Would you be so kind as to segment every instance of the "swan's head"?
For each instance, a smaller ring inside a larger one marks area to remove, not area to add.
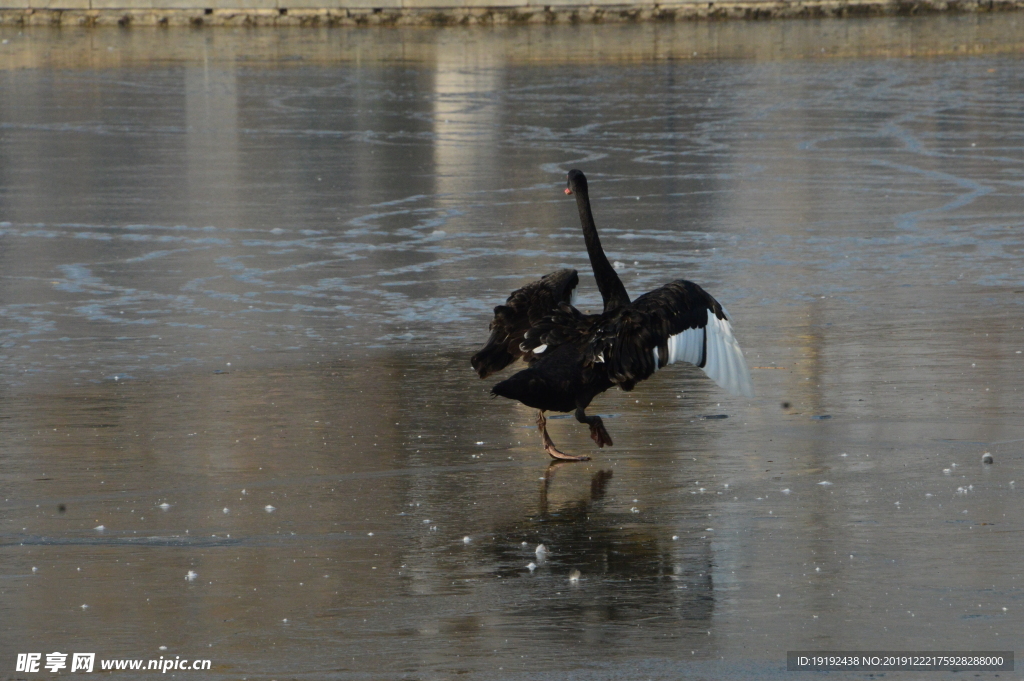
[[[581,170],[573,169],[568,172],[567,179],[567,186],[565,190],[565,194],[570,195],[581,191],[585,194],[587,191],[587,181],[585,176]]]

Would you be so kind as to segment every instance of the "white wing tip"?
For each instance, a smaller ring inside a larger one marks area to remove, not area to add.
[[[713,310],[708,309],[707,326],[691,328],[669,337],[667,345],[668,353],[667,364],[683,361],[701,367],[705,374],[730,394],[754,398],[754,390],[750,375],[741,349],[732,333],[731,326],[726,319],[719,319]],[[660,351],[655,348],[652,353],[657,366]]]
[[[707,330],[707,355],[704,369],[705,373],[721,387],[731,394],[754,398],[754,391],[752,381],[741,349],[732,333],[731,326],[727,320],[720,319],[709,310]]]

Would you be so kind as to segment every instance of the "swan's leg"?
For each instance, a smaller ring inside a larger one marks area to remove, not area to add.
[[[583,456],[575,456],[564,453],[558,450],[548,434],[546,428],[546,420],[543,410],[539,410],[538,415],[537,424],[542,436],[545,451],[553,458],[566,461],[588,461],[591,457]]]
[[[576,418],[579,422],[589,424],[591,432],[591,437],[600,447],[613,445],[612,440],[603,425],[602,419],[598,416],[587,416],[583,407],[578,407],[575,413]]]

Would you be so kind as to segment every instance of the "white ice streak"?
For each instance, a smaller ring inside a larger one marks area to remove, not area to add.
[[[275,511],[277,509],[273,506],[268,504],[264,508],[264,509],[267,513],[271,513]]]
[[[198,577],[197,573],[191,570],[189,570],[184,578],[188,581],[193,581]]]
[[[829,481],[825,480],[827,481],[822,481],[818,483],[817,484],[821,486],[831,486],[833,483]]]
[[[171,506],[169,503],[165,502],[160,504],[159,503],[158,507],[165,511],[169,510]]]
[[[713,311],[708,310],[708,322],[705,328],[693,328],[669,337],[667,344],[668,350],[667,364],[673,364],[678,361],[686,362],[699,367],[703,361],[702,369],[706,375],[731,394],[753,398],[754,394],[751,378],[741,349],[732,332],[731,326],[727,320],[718,318]],[[656,368],[659,362],[659,353],[656,347],[653,354]]]
[[[543,560],[546,555],[548,551],[547,547],[543,544],[539,544],[535,549],[535,553],[539,559]]]

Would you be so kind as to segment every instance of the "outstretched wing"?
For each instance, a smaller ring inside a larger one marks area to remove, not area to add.
[[[623,313],[600,329],[593,339],[593,354],[608,365],[609,376],[624,389],[629,390],[638,382],[647,378],[659,368],[681,361],[696,365],[721,387],[733,394],[753,397],[753,387],[742,351],[733,335],[728,319],[720,304],[697,284],[683,280],[678,280],[637,298]]]
[[[575,269],[563,269],[552,273],[513,292],[504,305],[495,306],[493,319],[490,325],[491,334],[485,347],[471,358],[472,366],[482,378],[501,370],[526,353],[521,347],[527,331],[545,317],[556,311],[561,303],[569,304],[572,293],[580,280]]]

